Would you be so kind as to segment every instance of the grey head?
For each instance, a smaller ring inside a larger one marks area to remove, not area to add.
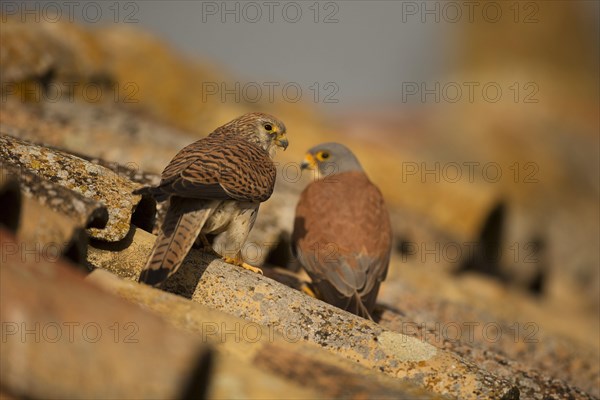
[[[363,171],[361,164],[351,150],[339,143],[331,142],[317,145],[309,149],[301,165],[301,169],[317,169],[320,175],[325,177],[344,172]]]

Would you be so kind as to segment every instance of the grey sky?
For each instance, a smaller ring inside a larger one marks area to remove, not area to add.
[[[457,10],[445,9],[444,2],[399,1],[166,1],[54,1],[21,3],[13,1],[20,9],[35,9],[48,17],[54,10],[59,9],[64,19],[73,15],[75,20],[93,25],[121,23],[128,23],[151,31],[189,56],[204,58],[221,65],[241,81],[260,82],[278,81],[298,83],[305,92],[314,92],[316,82],[322,99],[334,91],[339,104],[322,104],[331,109],[401,100],[401,82],[433,80],[447,72],[453,56],[460,24],[449,22]],[[467,10],[463,8],[459,11],[464,19]],[[324,86],[333,81],[334,86]]]
[[[317,83],[335,82],[340,90],[338,96],[341,103],[356,103],[397,99],[401,80],[425,80],[445,69],[444,62],[452,45],[441,24],[430,23],[422,24],[417,17],[402,23],[402,5],[397,2],[369,2],[365,1],[323,2],[318,4],[319,14],[315,23],[315,2],[274,2],[270,11],[268,2],[250,2],[252,6],[242,2],[140,2],[139,18],[142,25],[156,32],[189,54],[209,57],[220,63],[243,79],[265,81],[273,80],[298,82],[303,86]],[[338,22],[323,22],[327,17]],[[257,20],[258,8],[263,16]],[[297,18],[299,9],[303,15]],[[226,10],[235,11],[226,15]]]
[[[298,83],[306,93],[304,99],[313,95],[316,82],[321,100],[338,89],[332,98],[339,100],[339,104],[321,104],[331,110],[359,104],[400,100],[401,82],[430,80],[443,73],[448,67],[446,63],[453,53],[453,33],[458,32],[459,24],[435,22],[435,15],[429,15],[427,23],[421,23],[421,2],[359,1],[316,2],[312,1],[226,1],[137,1],[119,3],[118,14],[113,2],[82,2],[74,12],[78,20],[94,24],[96,4],[101,6],[103,24],[138,21],[136,25],[155,33],[188,55],[207,58],[221,65],[242,81],[261,82],[273,81]],[[95,3],[84,10],[85,3]],[[416,3],[418,9],[406,8]],[[324,86],[331,81],[335,86]]]

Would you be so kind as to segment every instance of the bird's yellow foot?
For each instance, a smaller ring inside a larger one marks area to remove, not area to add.
[[[224,262],[238,266],[250,271],[263,275],[263,271],[259,268],[250,265],[244,262],[237,259],[225,256],[224,255],[223,260]]]
[[[309,296],[314,298],[318,298],[314,291],[312,290],[310,286],[307,282],[303,282],[300,287],[301,291]]]

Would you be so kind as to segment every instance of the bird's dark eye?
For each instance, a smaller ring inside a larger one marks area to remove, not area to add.
[[[273,128],[271,124],[265,124],[264,127],[266,131],[272,131]]]
[[[324,159],[328,159],[330,155],[328,152],[324,152],[321,154],[321,158]]]

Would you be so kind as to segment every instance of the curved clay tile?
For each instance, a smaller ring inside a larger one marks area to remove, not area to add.
[[[120,176],[109,169],[64,152],[37,145],[6,135],[0,135],[0,161],[19,181],[26,195],[37,198],[40,202],[59,212],[79,220],[79,223],[88,228],[88,233],[92,238],[112,242],[123,240],[130,230],[132,214],[142,197],[131,193],[139,185]]]

